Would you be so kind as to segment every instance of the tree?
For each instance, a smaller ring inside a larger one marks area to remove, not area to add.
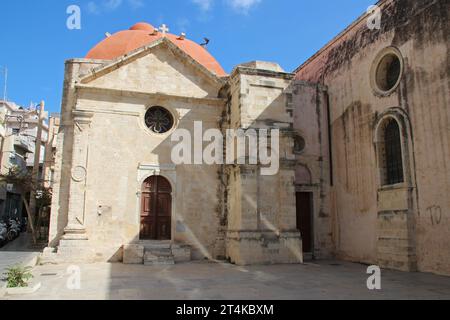
[[[43,208],[51,205],[52,193],[52,189],[44,187],[42,181],[34,182],[32,175],[32,173],[27,170],[21,170],[18,166],[14,166],[8,169],[8,173],[4,174],[0,174],[0,184],[13,184],[19,191],[26,210],[34,244],[37,244],[37,235],[36,228],[39,224],[34,221],[39,222],[40,213]],[[26,198],[27,194],[34,194],[36,198],[37,208],[36,212],[31,212],[28,202]]]

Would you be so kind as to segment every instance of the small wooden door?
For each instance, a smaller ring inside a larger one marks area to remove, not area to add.
[[[299,192],[296,196],[297,218],[297,229],[301,232],[303,244],[303,253],[312,253],[313,249],[313,235],[312,228],[313,230],[312,211],[312,193]]]
[[[141,219],[140,240],[171,240],[171,221],[172,189],[168,180],[160,176],[152,176],[145,181],[142,187],[141,204]]]

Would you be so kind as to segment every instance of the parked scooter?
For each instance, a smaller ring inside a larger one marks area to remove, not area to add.
[[[20,235],[21,229],[20,222],[16,221],[18,220],[10,219],[9,223],[9,227],[7,235],[7,240],[10,241],[14,240],[15,239]]]
[[[6,244],[7,240],[8,229],[6,223],[2,222],[0,222],[0,247],[1,247]]]

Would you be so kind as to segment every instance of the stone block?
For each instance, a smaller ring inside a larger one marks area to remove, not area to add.
[[[27,286],[29,287],[10,288],[6,288],[6,293],[5,291],[4,295],[15,296],[20,296],[25,295],[32,294],[38,291],[41,287],[41,283],[40,282],[33,285]]]
[[[144,261],[144,265],[148,266],[167,265],[174,265],[175,263],[173,256],[161,255],[156,255],[150,252],[145,252]]]
[[[188,262],[191,261],[191,248],[188,246],[180,246],[174,245],[172,248],[172,252],[174,259],[176,263]]]
[[[143,264],[144,260],[144,246],[142,245],[124,245],[123,250],[123,263],[126,264]]]
[[[286,232],[279,235],[257,232],[229,232],[227,235],[227,255],[234,264],[241,265],[266,264],[276,264],[280,263],[287,264],[298,264],[303,263],[302,243],[299,232]]]
[[[381,211],[400,211],[409,209],[409,191],[406,187],[401,189],[381,190],[378,194],[378,209]]]

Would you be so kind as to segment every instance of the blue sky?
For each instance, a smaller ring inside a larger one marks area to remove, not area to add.
[[[276,61],[287,71],[292,71],[363,13],[375,0],[318,0],[312,1],[300,0],[122,0],[13,0],[2,0],[0,4],[0,66],[8,66],[8,99],[22,105],[28,106],[31,101],[37,102],[43,99],[51,112],[59,112],[60,109],[65,59],[84,57],[91,47],[104,38],[105,31],[112,33],[125,29],[140,21],[145,21],[159,27],[163,22],[168,25],[171,33],[186,32],[189,39],[201,42],[204,36],[212,40],[208,48],[228,73],[237,64],[254,60]],[[65,22],[69,16],[66,12],[68,5],[78,5],[81,9],[81,30],[68,30]],[[3,75],[0,70],[1,98],[3,95]]]

